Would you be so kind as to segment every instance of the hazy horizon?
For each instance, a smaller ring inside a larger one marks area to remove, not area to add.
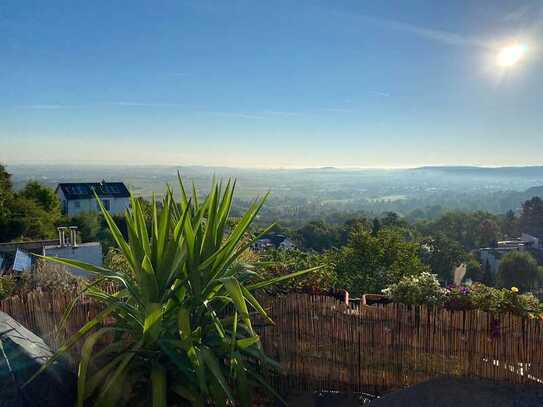
[[[338,166],[334,165],[316,166],[283,166],[279,167],[267,166],[245,166],[223,165],[190,164],[188,163],[132,163],[112,162],[76,161],[71,162],[67,161],[63,162],[43,161],[34,160],[32,161],[0,161],[0,163],[7,167],[30,166],[30,167],[41,166],[76,167],[76,166],[89,167],[153,167],[157,168],[164,167],[177,167],[181,168],[186,167],[217,168],[248,170],[275,170],[279,171],[284,170],[325,170],[329,169],[361,171],[368,170],[404,170],[430,168],[465,168],[488,169],[523,168],[536,168],[543,167],[543,163],[539,164],[497,165],[459,164],[427,164],[404,166],[389,167],[381,166],[368,167],[358,166]]]
[[[443,1],[399,0],[389,3],[363,3],[352,0],[336,3],[319,0],[256,2],[237,0],[229,2],[165,0],[158,5],[142,1],[132,1],[129,14],[123,4],[102,0],[85,3],[58,1],[36,5],[26,0],[6,0],[0,9],[0,53],[0,162],[26,162],[224,166],[240,168],[305,168],[309,167],[408,168],[431,165],[517,166],[541,164],[543,116],[539,109],[543,87],[541,47],[543,36],[543,3],[532,0]]]

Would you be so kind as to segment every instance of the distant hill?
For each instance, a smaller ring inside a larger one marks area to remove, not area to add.
[[[507,177],[522,177],[543,178],[543,166],[504,167],[489,167],[467,166],[425,166],[412,169],[411,171],[419,172],[438,173],[450,175],[465,176],[484,176]]]

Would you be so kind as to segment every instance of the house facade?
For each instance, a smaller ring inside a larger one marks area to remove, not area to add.
[[[99,183],[59,183],[55,191],[61,203],[63,211],[67,216],[76,216],[85,213],[95,213],[100,211],[98,203],[94,194],[100,198],[105,208],[113,215],[123,215],[130,205],[130,195],[128,190],[124,183],[120,182],[107,182],[103,181]]]

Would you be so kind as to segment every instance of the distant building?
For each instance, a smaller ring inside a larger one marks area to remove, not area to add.
[[[543,236],[537,236],[530,234],[526,233],[522,233],[520,239],[528,244],[530,244],[532,249],[543,249]]]
[[[292,250],[296,248],[296,246],[293,241],[283,234],[271,233],[273,234],[264,235],[259,239],[252,245],[252,249],[256,251],[261,251],[269,248],[273,248],[283,250]]]
[[[120,182],[107,182],[103,181],[100,183],[59,183],[55,191],[62,205],[63,212],[69,216],[75,216],[87,212],[94,213],[100,210],[97,202],[94,193],[101,199],[104,206],[112,215],[122,215],[130,207],[130,195],[128,190],[124,183]]]
[[[31,254],[36,254],[43,255],[43,251],[46,246],[51,245],[58,244],[59,240],[41,240],[39,241],[11,242],[9,243],[0,243],[0,274],[7,272],[21,272],[28,268],[27,259],[30,259],[30,267],[33,266],[37,258]]]
[[[516,239],[504,241],[498,241],[495,247],[488,247],[479,249],[481,264],[484,268],[488,265],[490,272],[494,275],[498,272],[500,263],[503,256],[513,251],[523,251],[535,248],[534,240],[527,237],[530,235],[522,234],[522,237]]]
[[[279,244],[279,249],[284,250],[292,250],[296,249],[296,246],[292,240],[287,237]]]

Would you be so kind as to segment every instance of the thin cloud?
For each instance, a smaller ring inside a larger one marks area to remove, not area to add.
[[[80,106],[71,105],[55,104],[31,104],[29,105],[21,105],[16,107],[19,108],[23,109],[42,110],[54,110],[67,109],[76,108]]]
[[[186,107],[185,105],[176,103],[163,103],[143,102],[123,101],[119,101],[117,102],[109,102],[105,103],[108,105],[112,105],[122,107],[149,107],[153,108],[158,107]]]
[[[476,37],[466,36],[460,34],[442,30],[432,29],[425,27],[399,21],[365,16],[361,16],[362,19],[369,23],[377,25],[381,27],[397,31],[411,33],[420,37],[445,44],[449,45],[464,46],[469,46],[485,48],[492,48],[493,46],[486,41]]]
[[[282,111],[264,110],[266,111],[246,112],[237,112],[207,111],[203,111],[199,113],[209,114],[226,117],[232,117],[248,119],[266,119],[272,117],[299,117],[303,114],[299,112]]]
[[[104,106],[123,108],[151,108],[149,109],[164,108],[168,109],[175,108],[183,108],[184,113],[192,113],[244,119],[268,119],[272,117],[285,117],[285,118],[302,116],[301,112],[267,110],[251,112],[225,111],[198,110],[185,104],[178,103],[156,102],[151,102],[131,101],[128,100],[124,101],[110,101],[91,103],[79,105],[53,104],[36,104],[15,106],[15,108],[41,110],[55,110],[77,108],[90,108]]]
[[[370,24],[380,28],[410,33],[422,38],[448,45],[461,46],[468,46],[489,49],[495,48],[495,45],[479,37],[469,36],[443,30],[429,28],[424,26],[417,25],[395,20],[364,15],[355,15],[336,10],[333,14],[346,18],[352,19],[358,23]]]
[[[261,112],[261,114],[273,116],[278,116],[291,117],[302,116],[302,113],[298,112],[284,111],[278,111],[269,110]]]
[[[534,11],[536,11],[536,7],[534,4],[525,4],[521,6],[516,8],[508,13],[504,16],[503,20],[507,22],[512,22],[517,21],[522,19],[530,13],[530,15]],[[541,10],[537,10],[540,14]]]
[[[256,114],[237,112],[224,112],[208,111],[200,112],[200,113],[207,114],[224,117],[229,117],[247,119],[265,119],[265,117],[260,115]]]

